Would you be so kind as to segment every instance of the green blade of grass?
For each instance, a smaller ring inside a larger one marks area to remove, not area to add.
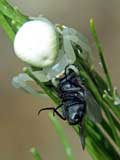
[[[115,114],[120,120],[120,110],[116,108],[118,108],[120,107],[116,107],[114,104],[114,101],[111,102],[108,98],[107,100],[107,97],[103,97],[105,89],[106,90],[107,90],[106,86],[107,86],[106,82],[104,81],[102,77],[100,77],[98,73],[93,69],[91,69],[88,65],[87,67],[87,63],[86,65],[83,60],[79,58],[76,63],[78,65],[81,77],[86,81],[85,84],[92,92],[94,90],[95,95],[94,93],[94,95],[96,98],[99,97],[99,101],[100,100],[99,102],[97,98],[97,102],[98,102],[102,105],[101,106],[103,105],[104,107],[104,101],[105,101]],[[101,99],[99,96],[100,95],[101,95]],[[99,91],[99,94],[98,93]]]
[[[105,119],[103,119],[101,124],[103,127],[107,132],[111,138],[115,141],[115,138],[112,131],[111,126],[107,120]]]
[[[11,41],[13,41],[15,36],[15,34],[13,30],[9,24],[7,20],[4,15],[1,14],[1,11],[0,13],[0,23],[4,30],[7,34]]]
[[[108,86],[108,90],[110,90],[111,95],[114,99],[114,87],[113,89],[111,78],[110,78],[108,70],[105,62],[103,54],[103,50],[102,50],[100,42],[98,38],[94,23],[94,20],[92,19],[90,19],[90,29],[96,44],[96,46],[98,50],[99,55],[103,69],[105,74]]]
[[[42,159],[38,151],[34,148],[34,147],[30,149],[31,154],[32,153],[34,160],[42,160]]]
[[[40,81],[33,73],[31,69],[26,67],[24,67],[23,70],[24,74],[25,73],[36,82],[36,84],[40,86],[51,99],[57,104],[61,103],[60,102],[60,101],[56,95],[55,97],[55,94],[51,91],[52,90],[48,88],[50,87],[45,86],[45,84],[41,82]]]
[[[14,7],[9,4],[6,0],[1,0],[0,3],[0,12],[4,15],[10,18],[12,22],[13,19],[16,23],[16,28],[19,28],[22,24],[28,20],[28,17],[22,14],[17,8],[18,7]]]
[[[100,131],[96,125],[89,121],[89,123],[86,121],[87,122],[86,125],[85,129],[86,135],[86,148],[90,154],[92,156],[93,160],[104,160],[102,159],[108,160],[112,160],[112,156],[113,157],[117,156],[118,158],[118,155],[116,151],[114,151],[113,146],[109,142],[100,132]],[[79,131],[77,126],[75,126],[73,127],[78,135],[79,137]],[[102,143],[106,141],[109,145],[109,149],[107,149],[104,143]],[[109,153],[110,150],[111,150],[113,151]]]
[[[112,110],[109,110],[110,113],[116,127],[120,132],[120,121],[118,117],[116,116]]]
[[[89,154],[90,154],[93,160],[98,160],[98,154],[96,152],[95,148],[91,146],[91,141],[90,137],[87,137],[86,140],[87,148],[89,149],[87,149]]]
[[[120,160],[120,150],[119,146],[117,146],[108,134],[105,130],[106,129],[102,129],[104,128],[99,124],[97,124],[97,126],[101,133],[109,142],[113,148],[112,151],[115,151],[117,156],[117,158],[118,156]]]
[[[55,128],[56,132],[57,132],[60,139],[64,147],[65,152],[67,157],[67,160],[75,160],[74,156],[72,152],[72,150],[68,141],[67,136],[66,136],[64,131],[59,121],[54,117],[53,118],[53,114],[51,113],[49,113],[49,117],[51,121]]]
[[[85,77],[86,75],[86,78],[84,79],[89,80],[87,82],[89,83],[88,86],[94,95],[96,99],[97,97],[97,102],[99,102],[105,111],[109,120],[109,123],[114,127],[111,127],[111,129],[113,133],[115,140],[118,145],[119,146],[120,146],[119,141],[119,137],[118,137],[114,122],[113,121],[110,115],[109,112],[107,105],[106,105],[100,96],[99,91],[98,93],[97,89],[93,83],[87,75],[88,74],[84,74],[86,73],[81,71],[81,74]]]
[[[87,118],[86,124],[85,122],[86,126],[85,129],[87,134],[85,135],[87,136],[86,145],[87,150],[90,151],[92,150],[92,154],[99,160],[105,159],[106,160],[113,160],[113,156],[115,159],[119,159],[120,157],[120,152],[118,148],[115,143],[110,139],[109,140],[110,136],[109,137],[107,133],[104,129],[104,134],[102,130],[102,133],[100,127],[102,125],[95,124],[90,121]],[[99,158],[103,157],[102,158],[102,159]],[[115,148],[117,147],[117,149]],[[88,140],[90,141],[87,141]]]
[[[108,104],[109,108],[114,112],[116,116],[120,119],[120,110],[118,108],[120,107],[117,107],[112,103],[111,102],[106,96],[103,96],[104,101]]]
[[[111,114],[108,109],[109,108],[104,107],[104,111],[108,120],[109,120],[109,125],[112,126],[111,129],[112,132],[114,137],[115,142],[120,148],[120,142],[119,138],[115,124],[113,119],[115,119],[115,118],[111,116]]]

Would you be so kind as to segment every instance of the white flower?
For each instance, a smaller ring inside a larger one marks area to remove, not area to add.
[[[45,67],[49,66],[53,64],[57,56],[59,48],[59,44],[58,37],[55,27],[51,22],[44,18],[39,19],[33,20],[32,20],[25,23],[23,25],[19,30],[16,35],[14,41],[14,50],[16,55],[23,61],[31,65],[38,67]]]

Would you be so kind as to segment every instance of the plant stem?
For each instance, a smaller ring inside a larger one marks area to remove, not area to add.
[[[0,14],[0,23],[4,30],[7,34],[11,41],[12,40],[13,41],[14,40],[15,34],[13,30],[9,24],[7,20],[4,15],[1,14],[1,11]]]
[[[100,124],[97,124],[98,127],[102,133],[106,138],[107,139],[109,139],[109,141],[117,153],[120,159],[120,150],[118,146],[114,143],[114,140],[113,142],[111,138],[107,133],[102,127]]]
[[[31,148],[30,151],[32,154],[35,160],[42,160],[41,156],[40,155],[36,149],[35,148]]]
[[[49,117],[55,128],[57,132],[64,147],[65,152],[67,157],[67,160],[75,160],[74,156],[71,149],[70,145],[67,138],[61,125],[59,121],[54,117],[53,116],[53,115],[50,111],[49,113]]]
[[[112,85],[112,81],[111,81],[107,67],[105,62],[103,54],[103,50],[102,50],[100,42],[98,38],[94,23],[93,19],[90,19],[90,29],[96,44],[96,46],[98,50],[99,55],[103,69],[105,74],[108,86],[108,92],[110,89],[110,93],[113,98],[114,98],[114,89]]]
[[[1,0],[0,3],[0,12],[4,15],[10,19],[11,19],[11,24],[13,19],[16,24],[16,28],[19,29],[19,27],[22,27],[20,26],[28,20],[28,17],[23,15],[17,8],[18,7],[13,7],[5,0]]]
[[[30,68],[24,67],[23,70],[24,74],[25,73],[33,79],[36,83],[37,84],[41,87],[50,98],[57,104],[61,103],[60,102],[57,96],[54,96],[56,95],[52,93],[54,92],[50,92],[52,91],[47,87],[46,87],[44,83],[40,82],[39,78],[38,80],[36,76],[35,78],[35,76],[32,72]]]

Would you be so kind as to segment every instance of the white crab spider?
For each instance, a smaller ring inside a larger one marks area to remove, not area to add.
[[[59,48],[58,28],[53,25],[50,21],[45,18],[41,16],[39,17],[33,17],[29,19],[31,20],[25,23],[24,23],[17,33],[14,40],[14,50],[16,55],[23,61],[33,66],[42,68],[44,70],[34,72],[34,73],[41,82],[45,82],[50,80],[58,75],[62,72],[63,72],[66,65],[74,63],[74,62],[76,58],[73,52],[66,52],[66,50],[63,46]],[[65,43],[69,43],[65,46],[69,45],[70,42],[66,39]],[[64,36],[63,39],[63,43],[65,39],[65,37]],[[67,28],[64,25],[63,28]]]
[[[52,65],[54,62],[58,53],[59,47],[59,42],[58,37],[55,26],[49,21],[46,19],[42,17],[41,18],[28,21],[24,23],[17,33],[14,40],[14,50],[16,55],[23,61],[33,66],[38,67],[46,67]]]

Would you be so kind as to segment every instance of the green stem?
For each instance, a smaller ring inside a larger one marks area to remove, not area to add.
[[[11,24],[13,19],[16,24],[16,28],[19,29],[19,27],[22,27],[20,26],[28,20],[28,17],[22,14],[17,8],[18,7],[13,7],[5,0],[1,0],[0,3],[0,12],[4,15],[10,19],[11,19]]]
[[[67,138],[61,125],[58,120],[54,117],[53,118],[53,114],[51,113],[49,113],[49,117],[55,128],[57,132],[64,147],[65,152],[67,157],[67,160],[75,160],[74,156],[71,149],[70,145]]]
[[[15,36],[15,34],[13,30],[9,24],[7,20],[4,15],[1,14],[1,11],[0,13],[0,23],[4,30],[7,34],[11,41],[13,41]]]
[[[104,136],[104,138],[105,136],[107,140],[108,139],[111,145],[112,145],[119,157],[120,159],[120,151],[119,147],[118,147],[107,133],[102,127],[101,125],[97,124],[97,125],[101,132]]]
[[[91,140],[92,144],[91,142],[91,147],[93,147],[95,143],[96,146],[95,149],[100,150],[101,150],[102,154],[103,155],[107,157],[108,157],[108,159],[112,160],[112,157],[119,157],[120,159],[120,152],[119,148],[110,137],[107,132],[108,131],[104,130],[102,126],[100,125],[102,124],[94,124],[89,121],[87,121],[86,126],[87,134]],[[97,137],[96,135],[96,131],[97,133],[100,137]],[[105,160],[107,159],[106,157]],[[106,145],[107,143],[107,147]],[[98,158],[99,160],[99,157]]]
[[[87,150],[93,159],[94,160],[98,160],[99,155],[96,151],[94,147],[91,147],[91,138],[87,137],[86,136],[87,149]]]
[[[85,78],[86,82],[86,83],[88,87],[92,92],[98,103],[101,104],[101,105],[106,112],[107,116],[109,120],[112,124],[111,125],[113,124],[114,127],[114,123],[109,113],[108,108],[106,104],[101,97],[97,89],[94,84],[91,80],[87,74],[86,72],[85,74],[85,72],[81,70],[80,72],[81,76]],[[118,138],[116,130],[113,126],[112,128],[113,134],[116,140],[116,143],[120,145],[118,140],[120,139]]]
[[[110,112],[109,112],[108,108],[104,107],[104,109],[106,116],[109,121],[109,123],[112,127],[111,128],[115,141],[115,142],[120,148],[120,143],[118,134],[116,129],[115,124],[113,120],[113,117],[112,117]]]
[[[31,148],[30,151],[32,154],[35,160],[42,160],[41,156],[40,155],[36,149],[35,148]]]
[[[23,70],[24,74],[25,73],[33,79],[36,83],[37,84],[41,87],[50,98],[57,104],[61,103],[60,102],[60,101],[57,96],[54,96],[56,95],[52,92],[51,91],[48,87],[46,87],[44,83],[40,82],[40,81],[33,73],[30,68],[24,67]]]
[[[102,50],[100,42],[98,38],[94,23],[93,19],[90,19],[90,26],[91,32],[95,41],[97,49],[98,49],[99,56],[101,61],[102,65],[106,78],[108,86],[108,90],[110,90],[110,93],[113,98],[114,98],[114,89],[112,85],[112,81],[111,81],[107,67],[105,62],[103,54],[103,50]]]
[[[115,146],[113,144],[108,138],[108,137],[105,136],[100,130],[97,125],[92,123],[92,122],[89,121],[89,124],[86,120],[86,125],[85,129],[86,133],[86,148],[90,153],[94,160],[98,159],[101,160],[105,159],[106,160],[113,160],[112,157],[117,157],[118,159],[119,155],[119,150],[118,148],[114,142]],[[75,126],[74,125],[74,129],[78,135],[79,137],[79,131],[77,127]],[[108,149],[105,145],[105,143],[108,143]],[[105,157],[101,159],[100,157]],[[117,149],[115,148],[117,147]]]
[[[107,97],[107,96],[104,97],[103,98],[106,103],[106,105],[107,103],[110,108],[111,110],[112,108],[112,110],[119,119],[120,119],[120,110],[116,108],[116,106],[112,104],[108,98]]]

